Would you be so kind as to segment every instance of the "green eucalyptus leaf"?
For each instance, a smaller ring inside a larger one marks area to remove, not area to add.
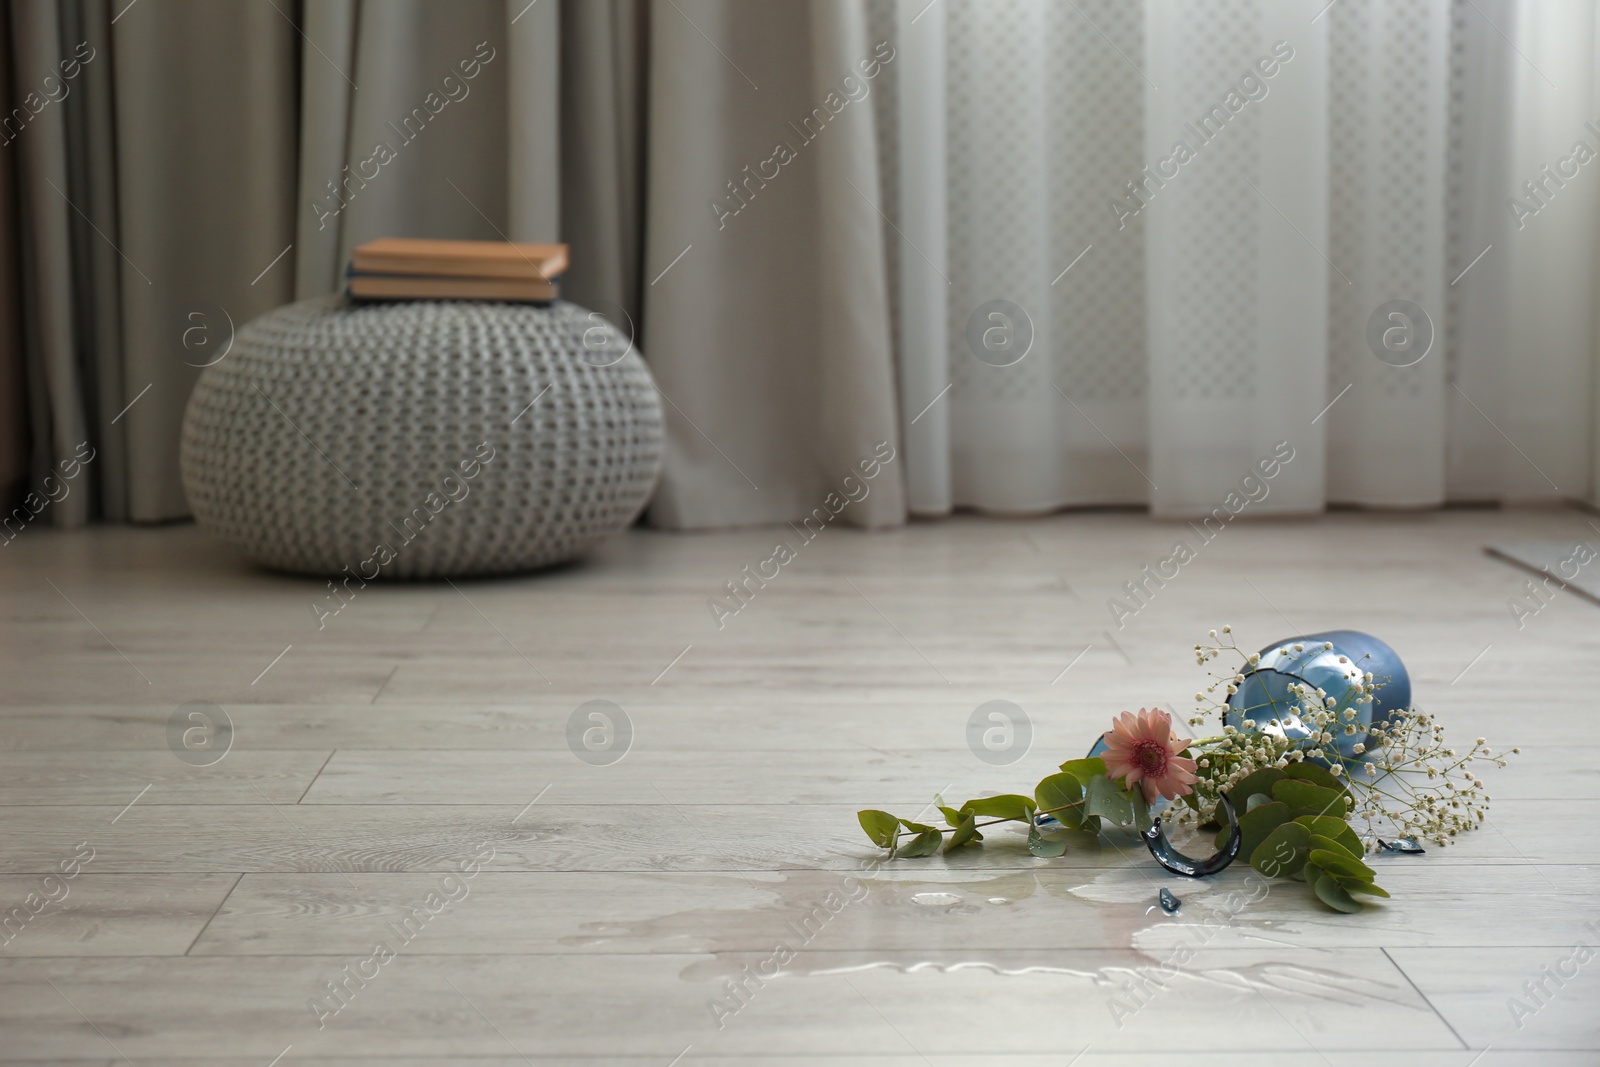
[[[1359,912],[1363,906],[1359,901],[1354,900],[1337,879],[1327,872],[1308,863],[1306,869],[1308,879],[1316,895],[1322,902],[1340,912],[1349,913]]]
[[[1306,826],[1311,833],[1335,842],[1354,857],[1359,858],[1364,855],[1365,851],[1360,839],[1344,820],[1333,816],[1301,816],[1294,821]]]
[[[1250,857],[1271,832],[1280,825],[1291,820],[1292,813],[1288,805],[1278,802],[1270,802],[1252,809],[1238,818],[1242,837],[1239,855]],[[1226,847],[1229,831],[1225,828],[1218,832],[1214,848],[1219,849]]]
[[[1350,849],[1341,841],[1315,833],[1310,834],[1310,846],[1346,859],[1354,864],[1359,864],[1366,867],[1362,862],[1362,857],[1350,853]],[[1339,877],[1347,877],[1329,864],[1321,864],[1327,869],[1339,874]],[[1371,881],[1371,877],[1364,880]]]
[[[1342,886],[1350,894],[1362,893],[1388,899],[1391,895],[1376,884],[1362,882],[1342,882]]]
[[[1274,784],[1272,790],[1273,797],[1306,814],[1338,817],[1342,818],[1348,810],[1346,796],[1342,791],[1329,789],[1306,782],[1287,778]]]
[[[1047,835],[1041,834],[1037,827],[1030,827],[1028,842],[1029,851],[1035,856],[1045,858],[1054,858],[1065,854],[1068,842],[1066,834]]]
[[[874,843],[885,848],[892,848],[901,822],[898,818],[882,810],[868,809],[858,811],[858,819],[863,829]]]
[[[944,845],[944,851],[948,853],[969,843],[982,840],[982,836],[975,826],[975,816],[968,814],[956,824],[956,828]]]
[[[1230,798],[1236,807],[1242,810],[1247,809],[1250,798],[1255,795],[1264,795],[1270,799],[1272,786],[1286,777],[1286,772],[1276,768],[1268,767],[1256,771],[1245,777],[1229,791]]]
[[[1035,799],[1013,793],[969,800],[962,805],[961,812],[971,814],[979,817],[1009,819],[1027,822],[1031,820],[1035,807]]]
[[[943,834],[938,830],[929,828],[919,833],[908,842],[900,847],[899,855],[906,857],[922,857],[932,855],[938,851],[943,839]]]
[[[955,827],[960,826],[963,819],[962,812],[950,807],[941,805],[939,809],[944,817],[948,826]]]
[[[1057,773],[1042,779],[1036,787],[1035,796],[1038,812],[1050,812],[1064,827],[1075,828],[1082,826],[1085,810],[1083,786],[1076,777],[1068,773]]]
[[[1103,774],[1092,779],[1085,787],[1085,814],[1100,817],[1118,826],[1131,826],[1135,820],[1135,812],[1131,792]]]
[[[1344,783],[1322,766],[1311,762],[1290,763],[1283,773],[1290,779],[1304,781],[1317,786],[1343,793],[1348,791]]]
[[[1250,863],[1257,871],[1270,877],[1291,877],[1303,867],[1311,850],[1312,836],[1303,825],[1290,821],[1276,826],[1250,855]]]
[[[1094,778],[1108,772],[1102,757],[1092,757],[1082,759],[1070,760],[1060,765],[1060,771],[1072,775],[1082,784],[1086,784]]]
[[[1361,861],[1350,856],[1341,848],[1330,849],[1324,848],[1314,848],[1310,854],[1310,860],[1324,870],[1337,876],[1342,881],[1352,880],[1371,884],[1375,879],[1375,872]]]

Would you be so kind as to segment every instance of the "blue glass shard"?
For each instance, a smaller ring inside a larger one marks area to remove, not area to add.
[[[1425,849],[1419,844],[1414,836],[1406,836],[1393,841],[1386,841],[1378,838],[1378,844],[1383,850],[1393,853],[1420,854],[1425,853]]]

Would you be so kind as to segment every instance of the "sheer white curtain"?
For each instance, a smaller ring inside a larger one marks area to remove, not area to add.
[[[906,464],[911,511],[931,515],[962,507],[1021,513],[1083,504],[1148,503],[1157,514],[1208,514],[1236,492],[1254,512],[1316,510],[1330,503],[1409,507],[1460,499],[1514,500],[1592,496],[1597,402],[1593,312],[1600,164],[1565,163],[1581,140],[1598,152],[1595,0],[1027,0],[897,1],[893,12],[902,52],[896,98],[879,104],[894,149],[882,169],[890,186]]]
[[[1460,118],[1452,132],[1453,163],[1467,186],[1451,210],[1461,216],[1451,243],[1452,263],[1464,264],[1482,248],[1494,248],[1454,287],[1457,336],[1450,400],[1449,493],[1457,497],[1519,499],[1582,495],[1598,501],[1595,427],[1600,424],[1600,374],[1591,355],[1595,343],[1596,235],[1600,213],[1600,83],[1596,78],[1597,24],[1594,5],[1586,0],[1506,0],[1482,7],[1489,20],[1458,6],[1455,21],[1466,48],[1459,50],[1453,92],[1461,99]],[[1581,141],[1592,155],[1575,176],[1560,177]],[[1507,34],[1516,49],[1496,35]]]

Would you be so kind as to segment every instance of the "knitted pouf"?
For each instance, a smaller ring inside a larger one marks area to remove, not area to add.
[[[359,578],[463,576],[530,569],[575,558],[631,523],[645,505],[661,467],[663,415],[650,373],[627,337],[584,308],[561,301],[548,306],[468,302],[351,303],[331,296],[281,307],[242,326],[228,355],[204,370],[188,403],[182,432],[181,478],[198,523],[269,567],[318,575]]]

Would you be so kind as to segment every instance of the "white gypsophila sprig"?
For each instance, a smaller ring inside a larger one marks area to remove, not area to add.
[[[1354,778],[1362,788],[1354,791],[1358,801],[1351,817],[1363,820],[1368,836],[1386,832],[1396,836],[1415,836],[1445,846],[1462,831],[1473,829],[1485,821],[1491,800],[1473,765],[1485,762],[1504,768],[1507,755],[1520,753],[1518,748],[1496,751],[1480,736],[1465,753],[1448,746],[1443,727],[1434,716],[1414,707],[1372,727],[1365,751],[1351,761],[1364,767]]]
[[[1481,736],[1464,754],[1446,745],[1442,724],[1432,715],[1410,707],[1368,727],[1366,739],[1354,744],[1347,756],[1338,743],[1361,732],[1358,705],[1371,704],[1382,682],[1341,656],[1348,669],[1346,692],[1337,697],[1299,682],[1289,685],[1289,705],[1266,704],[1239,709],[1239,727],[1225,726],[1222,734],[1190,745],[1198,766],[1195,794],[1199,817],[1212,817],[1219,796],[1256,771],[1311,759],[1347,783],[1353,802],[1348,819],[1359,822],[1368,850],[1376,849],[1378,835],[1418,837],[1443,846],[1462,831],[1483,824],[1491,799],[1473,765],[1485,761],[1501,766],[1520,749],[1494,751]],[[1245,674],[1260,664],[1260,654],[1243,652],[1226,626],[1208,635],[1216,643],[1194,646],[1198,664],[1203,666],[1225,656],[1239,665],[1222,673],[1212,669],[1210,684],[1195,697],[1202,709],[1188,721],[1197,727],[1230,710],[1227,700],[1245,683]],[[1296,720],[1309,734],[1304,740],[1290,740],[1282,731]],[[1179,822],[1196,818],[1196,811],[1179,811]],[[1293,651],[1304,652],[1305,643],[1295,643]]]

